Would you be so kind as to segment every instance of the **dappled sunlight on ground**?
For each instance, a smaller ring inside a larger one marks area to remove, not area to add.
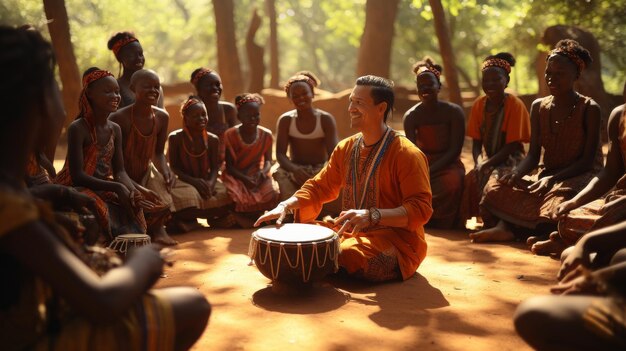
[[[271,291],[268,280],[251,264],[247,254],[251,230],[217,230],[205,229],[174,237],[181,243],[176,249],[175,266],[169,269],[157,286],[192,285],[206,295],[214,307],[209,326],[193,350],[297,350],[304,349],[327,350],[400,350],[404,349],[443,350],[509,350],[528,349],[514,332],[511,318],[518,303],[530,296],[548,292],[548,286],[554,283],[558,263],[552,259],[534,256],[521,244],[471,244],[467,238],[467,233],[456,231],[428,230],[429,254],[416,275],[407,281],[373,285],[336,276],[330,277],[310,293],[291,296],[278,295]]]

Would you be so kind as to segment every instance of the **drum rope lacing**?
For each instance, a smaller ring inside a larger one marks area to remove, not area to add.
[[[309,281],[312,271],[314,257],[318,268],[325,266],[326,262],[329,258],[335,262],[335,272],[338,268],[338,264],[339,246],[335,238],[331,238],[319,243],[326,243],[324,254],[324,259],[320,265],[318,246],[318,242],[312,243],[312,249],[308,272],[306,270],[302,248],[302,243],[297,243],[297,248],[295,264],[291,262],[285,248],[285,243],[279,242],[265,241],[265,255],[259,258],[259,263],[264,266],[269,257],[272,280],[276,280],[280,272],[280,263],[284,252],[287,263],[292,269],[296,269],[301,261],[302,263],[302,274],[303,282],[306,283]],[[261,242],[253,238],[250,242],[248,253],[252,263],[257,252]],[[272,244],[279,244],[280,246],[277,263],[275,268],[270,248]],[[332,253],[331,246],[333,247]]]

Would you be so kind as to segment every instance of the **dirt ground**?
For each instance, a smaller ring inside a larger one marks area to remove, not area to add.
[[[530,296],[547,293],[549,286],[554,283],[558,263],[550,258],[534,256],[521,244],[471,244],[463,231],[427,230],[428,255],[415,276],[406,281],[374,285],[331,278],[309,296],[287,296],[274,294],[268,286],[270,282],[251,263],[247,254],[251,230],[223,230],[206,228],[175,237],[180,243],[176,250],[175,265],[167,270],[158,287],[190,285],[200,290],[211,302],[213,311],[208,328],[192,350],[519,350],[529,349],[513,330],[512,317],[517,305]]]
[[[188,285],[199,289],[211,302],[213,310],[209,325],[192,350],[426,350],[430,351],[477,350],[531,350],[514,332],[512,319],[516,306],[527,297],[549,293],[548,287],[554,283],[559,262],[546,257],[533,256],[523,243],[501,244],[471,244],[463,231],[427,230],[428,255],[414,276],[407,281],[375,285],[330,279],[311,295],[286,297],[274,294],[268,286],[270,282],[251,263],[247,254],[252,230],[226,230],[206,228],[174,237],[181,243],[175,248],[175,266],[166,269],[165,276],[158,282],[157,287]],[[466,140],[461,159],[469,170],[471,164],[471,142]],[[57,149],[55,168],[60,171],[65,157],[65,146]]]

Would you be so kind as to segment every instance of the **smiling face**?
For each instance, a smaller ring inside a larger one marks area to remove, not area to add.
[[[138,70],[143,69],[145,62],[142,46],[138,41],[134,41],[124,46],[119,52],[117,56],[118,61],[123,65],[124,69],[133,72]]]
[[[204,101],[219,101],[222,91],[222,84],[220,76],[213,72],[203,76],[198,82],[196,89],[199,97]]]
[[[504,70],[500,68],[491,66],[487,68],[482,71],[482,86],[483,90],[487,96],[492,99],[500,98],[504,96],[504,90],[507,86],[508,82],[507,76]]]
[[[572,90],[578,74],[576,65],[566,57],[556,54],[549,57],[544,74],[545,80],[552,95],[557,95],[566,93]]]
[[[256,102],[247,102],[238,108],[238,118],[241,122],[243,127],[248,128],[256,128],[260,121],[260,104]]]
[[[158,76],[152,72],[148,71],[141,71],[142,74],[135,79],[131,79],[131,84],[130,88],[135,94],[136,101],[140,103],[144,103],[157,106],[160,93],[160,81]],[[140,73],[138,71],[136,74]]]
[[[350,117],[351,128],[352,128],[362,131],[369,126],[374,126],[381,122],[382,122],[386,108],[386,103],[375,104],[371,94],[372,86],[358,85],[353,88],[351,95],[350,93],[348,110]]]
[[[416,82],[417,89],[419,97],[421,101],[426,103],[430,102],[437,101],[439,91],[441,87],[439,82],[434,74],[430,72],[424,72],[417,75]]]
[[[121,100],[119,90],[119,86],[115,78],[111,76],[107,76],[92,83],[87,90],[87,96],[92,109],[96,111],[111,113],[116,111]]]
[[[186,109],[184,117],[184,122],[186,126],[190,131],[195,132],[201,132],[206,126],[208,122],[208,116],[204,103],[198,103],[193,105]]]
[[[313,94],[310,87],[307,83],[303,82],[295,82],[290,86],[289,91],[289,97],[296,109],[303,110],[311,108],[313,98]]]

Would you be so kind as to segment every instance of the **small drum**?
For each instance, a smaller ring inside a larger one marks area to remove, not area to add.
[[[256,265],[260,272],[274,283],[282,283],[293,286],[310,285],[309,283],[321,280],[328,274],[336,272],[338,268],[339,245],[338,236],[333,230],[320,226],[308,224],[288,223],[278,228],[274,226],[266,226],[255,231],[252,235],[249,248],[249,255]]]
[[[116,237],[109,245],[108,247],[116,251],[125,256],[128,252],[128,248],[140,247],[151,243],[150,237],[145,234],[121,234]]]

